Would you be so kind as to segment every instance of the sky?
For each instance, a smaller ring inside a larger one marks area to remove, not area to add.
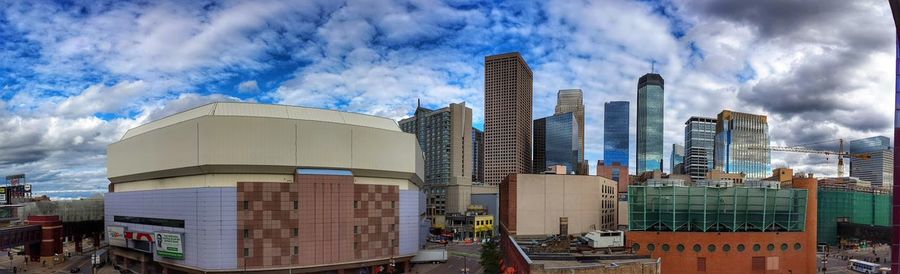
[[[518,50],[534,72],[534,119],[551,115],[559,89],[580,88],[585,93],[586,157],[593,167],[602,156],[603,102],[631,100],[631,160],[634,164],[634,122],[637,78],[651,70],[651,62],[665,79],[665,170],[672,144],[684,142],[684,122],[691,116],[713,117],[723,109],[768,115],[772,145],[796,145],[840,138],[851,139],[890,134],[892,106],[895,37],[889,6],[885,0],[802,0],[528,1],[408,0],[196,1],[0,1],[0,119],[0,175],[25,173],[35,192],[63,198],[80,197],[107,190],[106,146],[120,139],[127,129],[209,102],[236,101],[295,105],[373,114],[398,119],[411,115],[419,98],[426,107],[437,108],[461,101],[473,109],[475,126],[483,129],[483,56]],[[836,175],[836,158],[820,155],[773,153],[773,167],[788,167],[825,176]],[[818,145],[821,149],[837,150],[835,142]]]

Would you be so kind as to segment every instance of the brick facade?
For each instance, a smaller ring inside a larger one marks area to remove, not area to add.
[[[398,231],[399,215],[399,190],[398,186],[378,185],[354,185],[354,223],[355,235],[353,235],[354,255],[356,259],[377,258],[396,256],[398,251],[399,243]]]

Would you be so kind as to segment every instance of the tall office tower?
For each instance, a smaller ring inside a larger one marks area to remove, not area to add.
[[[478,129],[473,127],[472,130],[473,152],[473,160],[472,181],[482,183],[484,182],[484,132]]]
[[[744,173],[748,179],[759,179],[768,177],[771,173],[770,152],[765,149],[749,149],[753,148],[768,148],[769,142],[767,116],[723,110],[718,116],[716,126],[714,167],[727,173]]]
[[[685,157],[684,164],[685,174],[690,175],[693,181],[704,179],[709,171],[713,170],[716,126],[716,118],[698,117],[690,117],[685,123],[684,135],[685,137]]]
[[[629,166],[629,155],[630,103],[627,101],[611,101],[604,104],[604,142],[603,146],[604,156],[604,165],[611,165],[617,164],[623,166]]]
[[[485,97],[485,184],[493,186],[497,186],[508,174],[521,173],[529,173],[532,162],[532,111],[533,91],[532,72],[528,65],[518,52],[514,52],[485,57]]]
[[[456,199],[460,197],[447,197],[447,185],[471,184],[473,161],[472,134],[472,110],[463,103],[455,103],[441,109],[433,110],[418,106],[413,117],[404,119],[399,122],[400,129],[405,132],[415,134],[424,155],[425,164],[424,189],[426,196],[426,214],[430,216],[441,216],[447,213],[446,208],[449,199]]]
[[[672,144],[672,151],[670,157],[670,174],[684,174],[684,162],[685,146],[677,144]]]
[[[588,175],[587,163],[584,159],[584,149],[585,145],[584,140],[585,133],[584,122],[585,108],[583,102],[583,92],[579,89],[565,89],[563,90],[559,90],[557,96],[557,104],[555,108],[555,114],[560,114],[569,112],[573,113],[577,122],[579,130],[578,135],[579,150],[582,154],[578,156],[579,163],[576,169],[576,174],[583,175]]]
[[[871,159],[850,159],[850,176],[871,182],[872,186],[880,186],[889,187],[893,185],[893,172],[892,167],[894,159],[890,139],[884,136],[877,136],[857,140],[849,141],[849,152],[853,154],[859,154],[864,153],[870,155]]]
[[[567,112],[543,118],[534,121],[534,156],[532,170],[535,173],[543,173],[549,167],[557,165],[566,166],[566,174],[576,174],[576,168],[580,168],[579,156],[584,154],[580,150],[580,145],[578,141],[578,124],[574,114],[570,112]]]
[[[637,93],[637,166],[637,174],[649,171],[662,170],[663,150],[664,91],[664,80],[659,74],[649,73],[639,78]]]

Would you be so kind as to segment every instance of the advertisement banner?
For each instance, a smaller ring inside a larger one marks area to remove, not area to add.
[[[120,226],[107,226],[107,238],[111,246],[127,247],[125,235],[125,228]]]
[[[182,260],[184,259],[183,246],[182,240],[183,234],[179,233],[157,232],[155,233],[156,243],[156,249],[157,255],[163,258],[175,259]]]
[[[0,204],[8,204],[7,197],[7,188],[5,187],[0,187]]]

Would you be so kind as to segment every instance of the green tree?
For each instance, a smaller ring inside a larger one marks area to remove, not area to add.
[[[500,274],[500,252],[498,247],[498,243],[494,241],[488,241],[482,245],[481,252],[480,264],[483,268],[485,274]]]

